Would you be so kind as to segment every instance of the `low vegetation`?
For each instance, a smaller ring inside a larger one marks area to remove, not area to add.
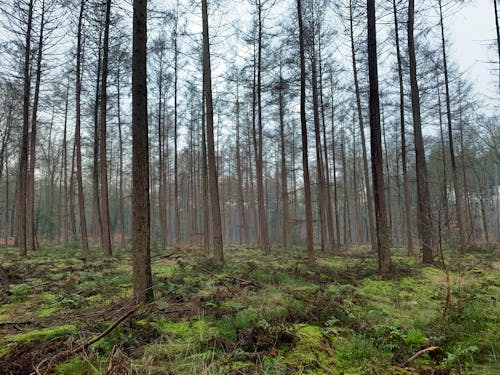
[[[13,249],[2,250],[3,261],[0,271],[0,368],[4,373],[29,374],[36,370],[63,374],[343,374],[500,374],[500,333],[498,329],[500,272],[499,251],[478,249],[466,256],[445,251],[450,278],[451,300],[445,311],[447,284],[442,266],[422,267],[416,260],[406,257],[404,249],[392,249],[394,272],[389,279],[381,279],[376,272],[375,260],[367,248],[345,249],[335,255],[321,254],[315,264],[306,263],[303,249],[274,248],[272,256],[260,257],[258,250],[239,247],[228,247],[224,264],[214,263],[199,249],[154,251],[152,259],[156,300],[154,304],[141,307],[94,344],[74,352],[76,348],[92,339],[133,309],[130,255],[126,250],[107,260],[96,253],[92,261],[79,259],[77,247],[67,249],[49,247],[21,259]]]

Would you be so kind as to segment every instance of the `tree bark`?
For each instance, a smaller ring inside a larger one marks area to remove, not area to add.
[[[104,32],[103,53],[101,89],[100,134],[100,141],[99,145],[100,151],[100,168],[101,194],[102,236],[101,243],[103,256],[112,256],[112,251],[110,225],[108,189],[107,156],[107,86],[108,66],[109,44],[109,35],[111,0],[107,0],[106,4],[105,27]]]
[[[304,187],[304,194],[306,213],[306,241],[308,260],[312,262],[315,258],[313,240],[312,203],[309,171],[308,158],[307,122],[306,121],[306,80],[305,57],[304,34],[304,30],[302,16],[302,7],[301,0],[297,0],[297,13],[299,33],[300,63],[300,87],[301,92],[300,97],[301,135],[302,141],[302,156]]]
[[[460,251],[463,252],[465,248],[465,239],[462,208],[462,200],[463,198],[461,188],[459,184],[457,170],[452,128],[451,109],[447,63],[446,49],[444,33],[444,26],[442,8],[442,1],[439,0],[440,29],[441,31],[441,41],[445,87],[446,111],[447,115],[448,137],[451,167],[452,171],[452,179],[454,188],[456,209],[456,214],[459,231]]]
[[[86,222],[84,196],[83,189],[82,166],[81,141],[81,93],[82,89],[81,80],[82,43],[82,34],[83,18],[85,6],[85,0],[81,0],[79,20],[78,23],[77,46],[76,69],[76,110],[75,141],[74,139],[76,153],[77,175],[77,184],[79,203],[79,210],[80,226],[82,246],[82,257],[89,257],[88,240]]]
[[[433,260],[432,239],[432,223],[427,170],[424,145],[421,126],[420,99],[417,77],[414,37],[414,0],[409,0],[408,11],[408,21],[407,25],[408,33],[408,45],[410,72],[411,94],[413,121],[416,162],[417,186],[420,237],[422,250],[422,260],[424,264],[431,264]]]
[[[378,270],[381,275],[387,275],[390,271],[391,265],[390,248],[390,229],[387,223],[387,217],[385,201],[382,148],[378,83],[377,53],[376,28],[375,0],[367,0],[367,7],[368,29],[368,54],[369,80],[370,138],[372,169],[377,236],[378,264]]]
[[[42,0],[42,4],[39,36],[37,56],[37,71],[35,81],[35,88],[32,112],[31,127],[29,168],[28,177],[28,186],[27,219],[27,231],[28,249],[32,251],[36,250],[35,231],[35,176],[36,154],[37,130],[37,119],[39,99],[42,69],[43,48],[43,44],[45,20],[45,0]]]
[[[28,137],[29,123],[29,113],[31,85],[30,64],[32,23],[33,17],[33,0],[30,0],[29,4],[26,37],[24,64],[23,111],[23,123],[22,134],[21,153],[19,171],[18,214],[17,213],[18,235],[17,240],[21,257],[27,255],[27,242],[26,233],[27,229],[26,218],[27,201],[28,179],[28,145],[29,141]]]
[[[207,0],[202,0],[203,45],[204,90],[206,103],[207,141],[208,173],[210,190],[212,214],[213,232],[214,256],[217,261],[223,261],[223,243],[222,236],[221,215],[219,199],[218,179],[217,175],[215,151],[214,137],[213,106],[211,72],[209,41],[208,14],[208,9]]]
[[[353,72],[355,91],[357,110],[358,119],[360,131],[363,161],[363,165],[367,202],[369,228],[371,245],[372,245],[372,251],[375,252],[377,247],[375,229],[372,193],[369,176],[369,170],[367,157],[366,144],[364,130],[364,123],[362,113],[361,101],[357,68],[355,47],[354,42],[353,10],[352,0],[349,1],[350,19],[350,29],[351,51],[353,68]]]
[[[402,62],[399,39],[399,29],[397,13],[396,0],[393,0],[393,6],[395,30],[396,47],[397,59],[400,101],[399,100],[400,108],[400,126],[401,148],[403,183],[405,214],[406,239],[407,245],[408,255],[413,256],[413,245],[412,226],[413,228],[411,213],[410,193],[409,188],[409,181],[407,167],[406,131],[405,122],[404,101],[405,93],[404,95],[403,77]]]
[[[134,295],[137,302],[148,302],[153,300],[152,280],[150,254],[150,227],[149,170],[149,154],[148,123],[146,66],[147,50],[147,0],[133,0],[133,42],[132,65],[132,144],[133,151],[132,164],[132,242],[133,264]]]

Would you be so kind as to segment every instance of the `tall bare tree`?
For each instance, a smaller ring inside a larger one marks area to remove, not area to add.
[[[132,163],[132,237],[134,293],[135,299],[139,302],[148,302],[153,300],[152,280],[150,254],[150,213],[149,184],[149,156],[148,133],[147,84],[146,62],[147,58],[147,0],[133,0],[133,43],[132,66],[132,139],[133,152]]]
[[[213,229],[213,234],[214,256],[217,261],[223,261],[223,250],[222,229],[218,182],[215,153],[213,110],[212,85],[210,56],[209,37],[208,12],[207,0],[202,0],[203,47],[203,84],[205,96],[207,135],[207,148],[208,172]]]

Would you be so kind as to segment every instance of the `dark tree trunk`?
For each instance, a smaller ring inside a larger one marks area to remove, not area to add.
[[[77,46],[76,71],[76,110],[75,141],[76,160],[77,170],[77,184],[79,203],[79,210],[80,226],[82,246],[82,257],[89,257],[88,240],[86,223],[83,187],[82,166],[81,141],[81,93],[82,89],[81,80],[82,44],[82,35],[83,17],[85,5],[85,0],[81,0],[80,12],[78,25]]]
[[[349,8],[350,12],[350,28],[351,50],[353,69],[357,111],[359,126],[360,130],[362,151],[364,176],[368,211],[367,210],[369,226],[370,238],[372,247],[372,251],[376,251],[376,237],[374,220],[373,203],[372,193],[369,176],[369,172],[364,129],[364,123],[362,113],[361,100],[359,84],[354,41],[353,10],[352,0],[350,0]]]
[[[18,214],[17,213],[18,231],[17,241],[21,256],[27,255],[27,246],[26,229],[27,231],[26,219],[28,180],[28,169],[29,117],[31,82],[30,68],[31,40],[33,13],[33,0],[30,0],[29,4],[26,37],[24,64],[23,113],[23,123],[22,134],[21,153],[19,169]]]
[[[386,276],[390,271],[391,265],[390,248],[390,229],[387,223],[387,217],[385,200],[382,148],[378,83],[376,28],[375,4],[375,0],[367,0],[367,7],[368,29],[368,45],[369,87],[370,129],[370,138],[372,169],[377,236],[378,266],[379,273]]]
[[[405,121],[404,102],[405,93],[404,95],[403,77],[402,62],[399,39],[399,29],[397,13],[396,0],[393,0],[393,6],[395,29],[396,48],[399,86],[400,102],[399,101],[400,109],[400,126],[402,167],[405,215],[406,240],[409,256],[413,256],[413,246],[412,225],[411,209],[409,185],[409,181],[407,167],[406,133]]]
[[[148,120],[147,99],[146,61],[147,51],[147,0],[133,0],[133,38],[132,71],[132,144],[133,148],[132,167],[132,240],[134,297],[139,302],[148,302],[153,300],[152,280],[150,254],[150,226],[149,169]]]
[[[433,262],[432,237],[432,224],[427,169],[424,145],[421,126],[420,97],[417,79],[416,62],[414,38],[414,0],[409,0],[408,11],[408,21],[407,25],[408,31],[408,45],[410,72],[411,94],[413,121],[414,137],[416,161],[417,189],[420,237],[422,250],[422,260],[424,264],[430,264]]]
[[[462,208],[462,200],[463,198],[461,189],[458,180],[455,152],[453,137],[451,115],[451,109],[449,87],[446,50],[442,9],[442,1],[439,0],[440,27],[441,31],[441,43],[442,51],[445,86],[446,114],[447,113],[448,137],[453,187],[454,186],[457,222],[459,231],[460,251],[463,252],[465,248],[465,239]]]
[[[310,181],[309,171],[308,156],[307,124],[306,121],[306,80],[305,57],[304,34],[304,30],[302,16],[302,7],[301,0],[297,0],[297,13],[299,33],[300,61],[300,83],[301,89],[300,100],[302,151],[303,174],[304,182],[304,190],[306,213],[306,239],[307,253],[309,261],[314,261],[315,256],[314,251],[313,239],[312,204]]]
[[[240,244],[244,243],[248,245],[249,239],[247,219],[245,212],[245,204],[243,188],[243,181],[240,144],[240,110],[239,87],[239,78],[237,82],[236,113],[236,161],[238,192],[239,221],[238,225],[239,229],[239,238]]]
[[[104,34],[103,50],[102,73],[101,91],[100,134],[100,167],[101,195],[102,235],[101,241],[103,256],[112,256],[110,225],[108,187],[107,164],[107,86],[108,66],[109,44],[109,35],[111,0],[107,0],[106,5],[105,27]]]
[[[206,104],[207,140],[208,172],[211,201],[213,232],[214,256],[217,261],[223,261],[223,245],[222,234],[221,215],[219,199],[218,179],[217,175],[215,151],[214,137],[213,106],[212,91],[211,70],[209,40],[208,15],[208,9],[207,0],[202,0],[203,45],[203,52],[204,88]]]
[[[35,88],[32,112],[31,126],[29,171],[28,174],[28,186],[27,219],[27,231],[28,249],[33,251],[36,249],[35,232],[35,175],[36,153],[37,131],[37,119],[42,69],[43,45],[45,18],[45,0],[42,0],[42,4],[39,36],[37,56],[37,70],[35,82]]]

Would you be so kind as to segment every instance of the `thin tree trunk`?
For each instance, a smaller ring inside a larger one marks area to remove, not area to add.
[[[76,119],[74,144],[76,153],[77,177],[78,194],[79,202],[79,210],[80,226],[82,246],[82,257],[89,257],[88,240],[86,223],[82,171],[81,136],[81,93],[82,89],[81,80],[81,62],[83,58],[82,53],[82,45],[81,41],[82,37],[82,33],[83,17],[85,4],[85,0],[81,0],[80,12],[78,25],[77,44],[76,69]]]
[[[361,139],[363,162],[364,176],[367,200],[368,218],[370,235],[370,239],[372,247],[372,251],[375,252],[377,247],[376,240],[372,192],[370,183],[368,162],[367,157],[366,144],[364,130],[364,123],[362,113],[361,101],[358,77],[354,40],[353,9],[352,0],[349,1],[350,19],[350,28],[351,50],[353,69],[355,91],[357,110]]]
[[[101,191],[102,236],[101,241],[103,256],[112,256],[110,224],[108,189],[107,158],[107,86],[108,66],[109,44],[110,11],[111,5],[111,0],[107,0],[106,5],[105,27],[104,34],[102,71],[101,92],[101,104],[100,139],[100,169]]]
[[[204,88],[206,104],[207,118],[207,140],[208,172],[211,200],[213,231],[214,256],[217,261],[223,261],[223,246],[221,220],[221,215],[219,199],[218,179],[217,175],[215,151],[214,139],[213,106],[212,91],[211,70],[209,40],[208,15],[208,9],[207,0],[202,0],[203,45],[203,60]]]
[[[466,243],[465,237],[462,210],[462,200],[463,198],[461,189],[458,180],[455,152],[453,138],[451,114],[451,109],[449,87],[446,50],[442,9],[442,1],[439,0],[440,25],[441,33],[441,43],[442,51],[445,86],[446,114],[447,113],[448,138],[452,175],[452,179],[454,188],[456,209],[456,214],[459,232],[460,250],[462,252],[464,251]]]
[[[210,236],[209,213],[210,210],[209,201],[208,169],[206,138],[206,108],[205,93],[203,89],[202,96],[202,154],[202,181],[203,189],[202,187],[203,201],[203,246],[205,251],[209,252],[210,239],[209,241]]]
[[[175,235],[176,240],[175,245],[179,249],[181,238],[179,199],[178,182],[178,112],[177,108],[178,92],[178,56],[177,37],[178,7],[179,5],[177,0],[175,19],[173,42],[174,44],[174,112],[174,200],[175,222]]]
[[[263,173],[263,135],[262,112],[261,88],[262,84],[261,78],[262,62],[262,14],[261,0],[256,0],[258,20],[257,23],[258,30],[257,43],[257,97],[257,118],[258,132],[257,137],[254,141],[256,149],[256,166],[257,188],[258,209],[259,221],[259,236],[261,248],[264,254],[266,255],[270,254],[270,247],[268,231],[267,218],[264,198]],[[255,129],[254,131],[254,138],[255,138]]]
[[[326,216],[325,205],[327,204],[324,174],[321,139],[319,104],[318,84],[317,69],[317,65],[315,53],[315,38],[312,34],[311,39],[310,54],[311,52],[311,72],[313,108],[314,132],[315,138],[316,160],[316,166],[318,182],[318,204],[321,246],[321,250],[325,251],[325,246],[328,241],[328,237],[326,225]]]
[[[120,67],[118,67],[117,76],[117,109],[118,131],[119,153],[119,207],[120,229],[120,243],[122,248],[124,248],[126,243],[125,238],[125,227],[124,204],[123,174],[123,142],[122,131],[121,108],[121,87],[120,82],[121,74]],[[160,154],[161,156],[161,149]]]
[[[93,160],[92,177],[93,191],[92,224],[91,231],[94,241],[99,242],[102,240],[102,220],[99,187],[99,147],[100,137],[99,110],[100,90],[102,58],[102,27],[99,32],[98,53],[96,84],[94,107],[94,131],[93,154]]]
[[[313,239],[312,204],[309,170],[308,157],[307,125],[306,120],[306,80],[305,57],[304,34],[304,30],[302,16],[302,7],[301,0],[297,0],[297,13],[299,33],[300,63],[300,83],[301,89],[300,100],[302,151],[302,158],[303,170],[305,203],[306,211],[306,239],[307,253],[309,261],[314,261],[315,256],[314,252]]]
[[[332,152],[333,179],[334,206],[335,216],[336,242],[336,246],[340,248],[340,220],[339,215],[338,192],[337,182],[336,159],[335,131],[335,113],[334,98],[333,91],[334,93],[333,80],[333,72],[330,72],[330,89],[331,111],[331,120]]]
[[[249,239],[247,218],[245,212],[245,204],[243,188],[243,181],[242,172],[240,144],[240,110],[239,87],[239,77],[237,82],[236,99],[236,161],[238,192],[239,220],[239,240],[240,244],[244,243],[248,245]]]
[[[414,0],[409,0],[408,11],[408,21],[407,25],[408,31],[408,46],[410,71],[411,93],[414,135],[416,162],[417,186],[420,236],[422,249],[422,260],[424,264],[429,264],[433,262],[432,237],[432,223],[428,181],[428,176],[421,125],[420,98],[417,79],[416,62],[414,38]]]
[[[282,67],[280,62],[279,92],[279,112],[280,136],[281,170],[281,195],[283,211],[282,223],[283,237],[283,244],[286,249],[290,243],[289,234],[290,236],[289,225],[290,221],[289,214],[288,189],[287,178],[286,153],[285,126],[284,120],[285,110],[284,97],[283,92],[287,84],[284,80],[281,73]]]
[[[402,62],[399,39],[399,29],[397,13],[396,0],[393,0],[393,6],[395,29],[397,59],[400,101],[399,99],[400,111],[400,127],[402,168],[405,214],[406,234],[406,238],[408,254],[409,256],[413,256],[414,252],[413,245],[412,226],[413,227],[412,221],[408,173],[407,168],[406,130],[405,123],[404,101],[405,93],[404,95],[403,77]]]
[[[37,137],[37,119],[39,99],[41,79],[41,72],[43,52],[43,44],[45,20],[45,0],[42,0],[42,4],[39,36],[37,56],[37,71],[35,81],[35,86],[34,99],[32,111],[31,128],[29,168],[28,177],[28,186],[27,219],[27,231],[28,249],[32,251],[36,250],[35,233],[35,188],[34,190],[35,182],[36,147]]]
[[[23,111],[23,120],[22,139],[21,154],[19,166],[19,181],[18,204],[18,212],[17,216],[18,228],[18,236],[17,240],[21,257],[27,255],[27,243],[26,232],[27,230],[26,219],[28,180],[28,145],[29,141],[28,137],[29,123],[29,111],[30,101],[31,81],[30,68],[31,40],[33,13],[33,0],[30,0],[29,5],[26,38],[24,66]]]

